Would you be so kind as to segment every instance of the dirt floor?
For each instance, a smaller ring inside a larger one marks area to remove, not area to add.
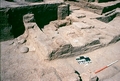
[[[53,60],[49,61],[47,60],[43,60],[43,59],[40,54],[41,54],[41,51],[38,51],[38,49],[36,53],[36,48],[33,47],[35,46],[31,46],[30,43],[27,43],[23,44],[19,42],[22,42],[17,39],[19,38],[14,38],[16,39],[0,42],[1,48],[1,81],[82,81],[87,81],[94,76],[97,76],[99,79],[99,81],[119,81],[120,79],[120,61],[100,72],[96,74],[94,74],[95,71],[117,60],[120,60],[120,41],[118,41],[115,43],[110,44],[104,47],[91,52],[79,55],[71,56],[73,57],[60,58]],[[77,15],[81,17],[87,17],[83,19],[80,19],[80,21],[85,21],[90,24],[92,22],[88,22],[90,18],[94,18],[93,19],[100,16],[100,15],[90,12],[75,6],[71,6],[72,13],[70,14],[75,16]],[[91,59],[91,63],[85,64],[79,64],[75,58],[79,56],[86,56],[90,58]],[[120,22],[120,17],[115,17],[113,20],[108,23],[107,24],[119,29],[120,29],[120,25],[119,20]],[[28,49],[23,49],[21,48],[25,46],[26,46],[29,48],[29,52],[25,53],[20,52]],[[96,23],[93,23],[97,25],[98,22],[96,21]]]
[[[84,56],[89,56],[92,62],[87,65],[83,64],[79,64],[76,60],[76,58],[77,56],[67,58],[52,60],[54,61],[41,61],[41,60],[38,54],[37,54],[34,52],[35,51],[24,54],[20,53],[18,49],[19,49],[17,45],[14,42],[11,46],[11,42],[14,40],[12,40],[10,41],[1,42],[1,77],[2,81],[78,81],[77,78],[79,78],[78,75],[73,71],[76,71],[80,73],[80,76],[82,73],[86,73],[88,74],[87,77],[89,76],[90,78],[90,73],[88,72],[94,72],[99,69],[103,67],[116,60],[119,60],[120,54],[120,49],[119,51],[120,46],[120,42],[118,42],[114,44],[108,46],[94,51],[83,55]],[[115,64],[97,74],[95,74],[99,77],[100,81],[119,81],[120,77],[120,61]],[[61,80],[60,78],[61,76]]]

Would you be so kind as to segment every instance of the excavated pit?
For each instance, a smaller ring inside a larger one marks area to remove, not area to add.
[[[9,14],[8,18],[8,22],[12,27],[12,32],[15,38],[23,34],[25,30],[25,28],[23,22],[23,15],[27,14],[28,13],[33,13],[34,15],[34,20],[30,22],[36,22],[39,27],[39,28],[43,28],[45,24],[46,26],[50,21],[58,19],[57,18],[57,6],[56,4],[51,6],[52,5],[48,5],[46,4],[44,5],[37,6],[31,7],[33,6],[22,7],[22,8],[20,7],[12,9],[10,9],[7,13],[8,16]],[[52,9],[54,10],[49,10]],[[32,8],[29,8],[30,7]]]
[[[1,77],[2,81],[9,81],[7,80],[16,81],[39,81],[37,80],[44,81],[86,81],[87,78],[91,81],[105,81],[110,79],[114,80],[114,75],[119,81],[119,66],[120,68],[119,62],[112,67],[111,67],[96,75],[98,76],[92,75],[92,71],[93,72],[103,66],[108,64],[114,60],[119,59],[119,46],[120,42],[118,42],[120,39],[120,32],[119,21],[120,17],[119,9],[114,10],[110,12],[100,15],[87,11],[76,6],[71,6],[71,9],[69,9],[69,5],[65,3],[42,3],[26,4],[19,3],[19,5],[8,5],[5,7],[0,9],[0,24],[1,34],[0,38],[2,51],[1,49]],[[74,58],[82,56],[80,55],[90,57],[91,63],[85,65],[77,63],[79,62]],[[109,0],[85,0],[90,2],[95,1],[100,1],[104,2]],[[109,48],[108,44],[109,45],[116,42],[117,47],[112,45]],[[101,48],[103,49],[95,50],[104,46],[107,49]],[[24,0],[27,1],[38,1],[36,0]],[[72,11],[69,16],[69,10]],[[76,0],[71,0],[74,1]]]
[[[2,41],[7,40],[18,37],[18,36],[22,35],[25,31],[25,29],[23,21],[23,16],[28,13],[30,13],[34,14],[34,20],[30,22],[36,22],[40,29],[44,27],[44,25],[47,25],[50,21],[58,19],[57,18],[57,10],[59,9],[57,9],[59,5],[63,4],[65,3],[41,3],[36,5],[32,4],[34,5],[17,5],[17,7],[1,8],[0,13],[1,13],[0,17],[1,15],[1,20],[2,22],[0,23],[1,27],[0,28],[2,32],[1,31],[1,36],[0,40]],[[10,32],[11,36],[7,36]],[[9,32],[6,32],[7,31]]]
[[[103,22],[108,23],[110,22],[115,18],[120,16],[120,8],[116,8],[118,9],[115,9],[111,11],[104,14],[103,16],[96,18],[97,19]]]

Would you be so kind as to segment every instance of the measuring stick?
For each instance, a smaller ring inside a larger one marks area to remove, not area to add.
[[[105,66],[102,68],[96,71],[95,70],[95,74],[96,74],[105,69],[117,62],[119,61],[117,60],[111,63],[106,66]]]

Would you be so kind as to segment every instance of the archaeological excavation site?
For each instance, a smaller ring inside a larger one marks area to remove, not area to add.
[[[0,81],[120,81],[120,0],[1,0],[0,3],[0,58],[1,56],[0,63]]]

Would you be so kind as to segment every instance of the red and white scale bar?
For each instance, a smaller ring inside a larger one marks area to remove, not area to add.
[[[107,65],[100,69],[95,71],[95,75],[96,74],[109,67],[119,61],[120,60],[117,60]]]

